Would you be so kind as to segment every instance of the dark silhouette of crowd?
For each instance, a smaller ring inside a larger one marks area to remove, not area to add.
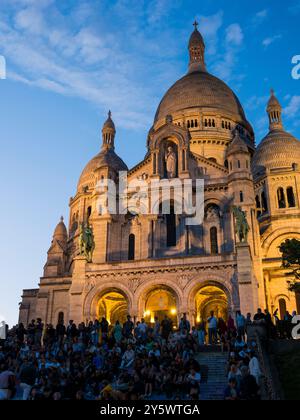
[[[285,328],[281,330],[278,322],[274,323],[269,313],[258,310],[252,321],[250,313],[246,317],[238,311],[234,320],[230,315],[226,323],[222,318],[216,318],[213,311],[206,322],[192,328],[185,314],[176,329],[168,315],[161,321],[156,317],[154,323],[148,325],[144,319],[135,323],[129,315],[123,324],[117,321],[111,326],[105,318],[77,325],[71,320],[66,327],[61,321],[55,327],[50,324],[44,325],[41,319],[33,320],[26,326],[20,324],[8,331],[6,339],[0,342],[0,399],[47,400],[105,400],[172,399],[187,399],[196,400],[200,398],[201,370],[197,356],[207,345],[218,346],[218,351],[228,352],[228,367],[225,373],[228,377],[228,385],[224,394],[224,399],[258,399],[261,375],[255,342],[246,342],[248,325],[256,324],[264,325],[270,337],[290,337],[291,319],[287,320]]]
[[[105,318],[86,324],[82,323],[77,326],[71,320],[66,327],[61,322],[55,327],[50,324],[44,326],[41,319],[31,321],[26,328],[21,324],[9,331],[6,340],[2,342],[0,352],[0,399],[20,398],[26,400],[58,400],[62,399],[133,400],[150,398],[155,394],[158,398],[198,399],[200,382],[199,365],[194,356],[197,351],[197,343],[190,330],[190,324],[184,315],[178,329],[174,330],[171,320],[166,316],[160,323],[157,318],[154,325],[149,326],[142,320],[134,324],[129,315],[126,322],[122,325],[117,321],[112,328]]]

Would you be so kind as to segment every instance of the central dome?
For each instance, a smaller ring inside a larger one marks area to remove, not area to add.
[[[204,71],[195,71],[186,75],[176,82],[167,92],[160,103],[155,116],[155,122],[165,118],[170,115],[192,108],[205,108],[218,109],[232,117],[238,122],[246,122],[246,118],[242,107],[237,97],[231,89],[222,81],[216,77]]]

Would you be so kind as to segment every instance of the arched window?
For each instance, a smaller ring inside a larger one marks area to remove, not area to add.
[[[227,168],[228,170],[229,165],[228,164],[228,160],[225,160],[224,164],[225,168]]]
[[[258,195],[257,194],[255,198],[256,204],[257,214],[258,218],[261,214],[261,204],[260,199]]]
[[[218,254],[218,238],[217,229],[216,227],[212,227],[210,230],[210,238],[211,250],[211,254]]]
[[[287,311],[287,309],[286,300],[284,298],[280,298],[282,299],[279,299],[279,311],[281,320],[283,320],[285,315]]]
[[[166,215],[167,235],[167,247],[177,246],[176,245],[177,241],[176,236],[176,216],[174,212],[174,206],[170,206],[170,214],[168,214]]]
[[[58,317],[58,324],[64,324],[64,312],[59,312]]]
[[[87,219],[88,221],[90,217],[92,212],[92,208],[90,205],[87,210]]]
[[[241,167],[241,163],[239,159],[238,161],[238,167],[240,170]]]
[[[134,234],[130,234],[129,236],[128,247],[128,260],[134,260],[135,258],[135,236]]]
[[[241,203],[244,202],[244,196],[242,191],[240,191],[240,201]]]
[[[277,191],[278,204],[279,208],[286,208],[286,203],[284,190],[281,186]]]
[[[295,199],[294,192],[292,187],[288,187],[287,190],[287,195],[288,207],[293,208],[291,207],[295,207]]]
[[[268,206],[266,198],[266,195],[264,191],[263,191],[261,195],[261,199],[262,209],[263,213],[269,212],[268,211]]]

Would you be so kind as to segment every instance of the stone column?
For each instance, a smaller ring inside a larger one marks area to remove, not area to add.
[[[255,278],[253,274],[252,261],[249,244],[245,243],[236,243],[237,259],[237,272],[239,289],[240,303],[240,310],[245,316],[248,312],[252,314],[256,313],[256,309],[254,303],[254,290],[256,285],[255,282]]]
[[[86,257],[82,256],[78,256],[74,258],[74,267],[72,279],[72,285],[70,289],[70,303],[69,320],[73,320],[77,324],[83,321],[83,295],[86,278],[86,266],[87,262]]]
[[[95,245],[93,256],[93,263],[105,263],[108,257],[107,252],[109,252],[108,245],[108,235],[109,223],[111,220],[111,216],[107,215],[97,219],[93,221],[93,230]]]
[[[37,297],[36,310],[36,314],[35,312],[36,318],[41,318],[44,323],[46,323],[48,318],[49,296],[49,292],[47,291],[40,290]]]

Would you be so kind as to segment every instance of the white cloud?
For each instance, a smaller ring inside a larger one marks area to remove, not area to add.
[[[153,111],[158,100],[155,94],[155,88],[160,91],[162,82],[176,72],[170,60],[158,63],[156,79],[150,84],[144,84],[150,74],[154,58],[165,56],[165,45],[168,45],[168,53],[172,55],[172,42],[166,42],[166,36],[158,30],[148,39],[144,27],[135,33],[135,26],[140,18],[135,16],[136,22],[124,27],[116,26],[107,28],[99,23],[98,17],[95,25],[89,25],[85,22],[80,23],[82,16],[99,14],[99,8],[92,10],[86,7],[80,10],[74,10],[65,18],[50,0],[37,1],[13,0],[18,7],[11,15],[0,21],[0,47],[10,63],[8,78],[18,82],[70,96],[77,96],[92,103],[104,113],[111,107],[118,125],[129,128],[148,128],[152,121]],[[114,10],[114,16],[124,22],[123,9],[119,14]],[[128,0],[119,0],[119,6],[128,6]],[[138,2],[134,2],[140,13],[145,13]],[[159,10],[162,17],[163,10],[158,8],[156,18],[159,19]],[[122,35],[126,30],[126,38]]]
[[[245,108],[251,110],[257,110],[257,108],[258,108],[265,105],[266,107],[269,98],[270,97],[266,95],[264,96],[259,96],[253,95],[253,96],[249,98],[247,102],[245,104]]]
[[[275,36],[265,38],[262,42],[262,45],[266,48],[272,44],[277,40],[282,38],[282,35],[273,35]]]
[[[222,54],[217,62],[213,67],[214,70],[218,76],[228,82],[234,78],[240,83],[244,76],[242,74],[234,75],[234,68],[238,58],[239,53],[243,47],[244,35],[242,29],[239,24],[235,23],[228,26],[225,31],[225,36],[224,47],[225,49],[224,54]]]
[[[256,26],[264,22],[267,17],[269,12],[268,9],[263,9],[256,13],[252,19],[252,23]]]
[[[232,24],[226,28],[226,42],[228,46],[239,46],[242,44],[244,37],[242,30],[239,24],[235,23],[236,24]]]
[[[151,24],[158,23],[163,17],[167,16],[171,9],[176,6],[176,0],[151,0],[147,9],[148,18],[147,20],[149,24]]]
[[[40,10],[33,8],[25,8],[18,12],[15,17],[15,24],[18,29],[25,30],[33,33],[34,34],[39,34],[42,32],[45,25],[44,19],[42,14]]]
[[[218,36],[218,32],[221,27],[223,23],[223,11],[221,10],[216,13],[216,14],[208,16],[203,16],[203,15],[196,17],[199,21],[199,29],[205,40],[207,48],[207,53],[210,55],[214,55],[217,50]]]
[[[291,97],[288,104],[283,110],[283,111],[287,118],[292,118],[299,115],[300,113],[300,96],[296,95],[295,95]]]

